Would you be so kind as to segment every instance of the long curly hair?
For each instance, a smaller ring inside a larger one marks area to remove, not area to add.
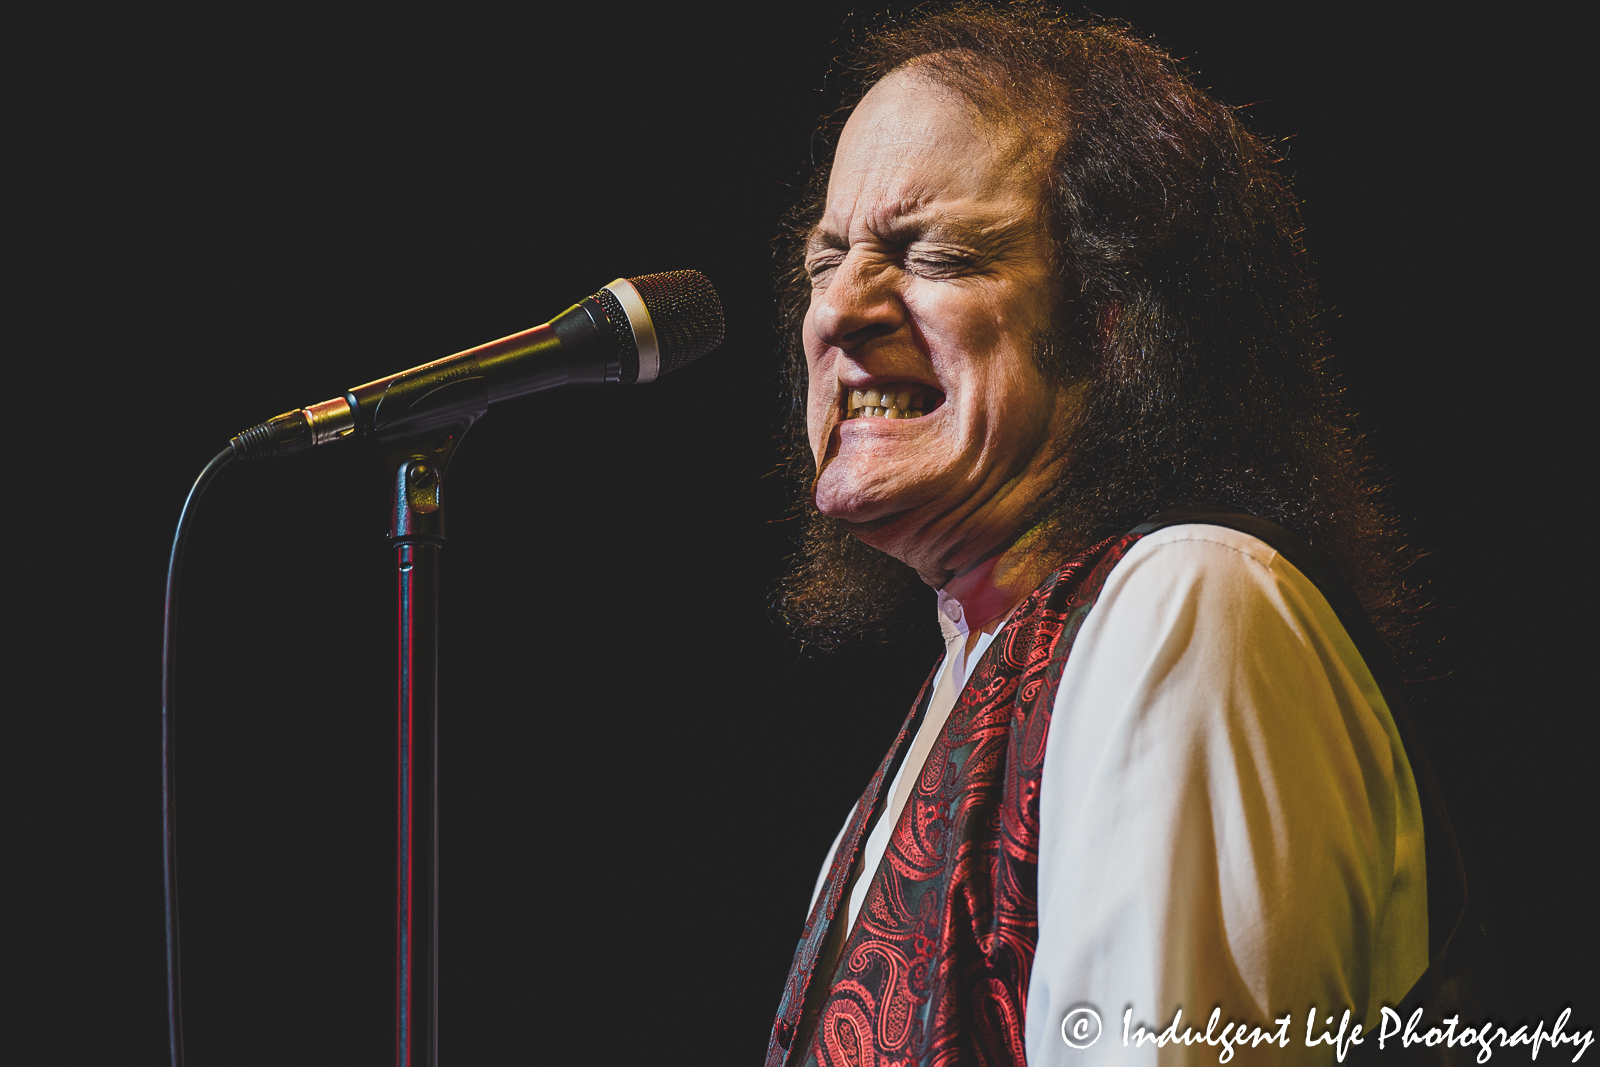
[[[1069,19],[1041,4],[1026,2],[1003,8],[966,3],[881,26],[867,34],[847,69],[854,76],[843,107],[824,124],[811,180],[779,236],[780,329],[786,348],[786,468],[804,526],[799,550],[775,600],[778,613],[804,642],[825,647],[850,639],[885,639],[931,619],[926,588],[912,569],[850,537],[839,522],[819,513],[809,497],[815,466],[805,429],[807,370],[799,335],[811,292],[804,266],[805,237],[821,217],[834,144],[851,107],[883,76],[910,63],[969,101],[981,117],[1058,131],[1044,201],[1064,293],[1052,338],[1038,356],[1048,373],[1086,385],[1084,416],[1077,430],[1070,472],[1040,504],[1036,519],[1061,557],[1173,506],[1202,503],[1242,508],[1300,533],[1329,554],[1397,652],[1409,618],[1395,526],[1375,498],[1376,484],[1329,364],[1295,198],[1271,148],[1243,125],[1235,111],[1196,88],[1175,60],[1116,24]]]

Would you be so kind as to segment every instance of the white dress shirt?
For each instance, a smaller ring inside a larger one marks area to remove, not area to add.
[[[1186,524],[1143,537],[1113,569],[1076,639],[1057,692],[1041,781],[1038,942],[1027,999],[1025,1046],[1030,1064],[1219,1062],[1215,1045],[1123,1046],[1123,1013],[1131,1007],[1131,1028],[1161,1032],[1181,1007],[1179,1030],[1204,1031],[1213,1007],[1222,1009],[1214,1033],[1237,1021],[1274,1033],[1275,1019],[1293,1013],[1289,1048],[1235,1049],[1234,1063],[1331,1062],[1332,1046],[1305,1047],[1306,1012],[1318,1009],[1316,1035],[1329,1014],[1377,1026],[1380,1006],[1398,1001],[1427,966],[1427,912],[1420,800],[1396,727],[1375,682],[1327,601],[1302,574],[1261,541],[1224,527]],[[910,790],[963,685],[993,638],[985,633],[965,656],[967,632],[958,604],[941,593],[939,606],[948,649],[926,717],[889,790],[889,803],[864,848],[863,871],[849,902],[852,927]],[[1103,1027],[1099,1041],[1080,1051],[1064,1042],[1060,1026],[1069,1009],[1093,1007]],[[837,837],[816,884],[820,890],[839,842]]]

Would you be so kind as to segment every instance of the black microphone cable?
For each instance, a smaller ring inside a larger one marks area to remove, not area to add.
[[[175,843],[176,821],[174,786],[174,762],[175,752],[173,724],[175,671],[176,667],[175,624],[178,581],[185,547],[200,498],[217,474],[235,458],[235,450],[231,444],[207,463],[189,491],[181,511],[170,554],[164,600],[161,705],[163,845],[166,971],[170,1060],[173,1067],[182,1067],[184,1061],[179,962],[179,938]]]

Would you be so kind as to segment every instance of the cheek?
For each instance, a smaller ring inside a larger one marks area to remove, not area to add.
[[[1051,438],[1055,428],[1052,418],[1059,399],[1055,390],[1032,370],[1025,352],[1015,351],[1008,354],[1007,365],[995,367],[996,375],[988,384],[986,404],[995,452],[1007,466],[1014,468],[1050,451]]]
[[[808,377],[807,384],[806,409],[808,436],[814,455],[820,459],[826,435],[830,431],[837,393],[833,353],[816,341],[808,312],[802,331],[802,342],[806,357]]]
[[[981,392],[981,381],[991,373],[989,361],[1010,343],[1009,309],[1000,305],[989,294],[945,287],[929,287],[929,291],[908,296],[906,304],[919,345],[928,357],[939,377],[954,386],[967,381],[975,392]]]

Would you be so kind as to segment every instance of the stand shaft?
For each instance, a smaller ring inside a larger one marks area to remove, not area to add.
[[[397,1067],[437,1067],[438,976],[437,673],[439,546],[426,543],[398,543],[398,631],[399,675],[398,725],[397,1024]]]
[[[439,565],[444,536],[443,478],[450,459],[471,419],[429,439],[394,441],[387,454],[394,494],[389,537],[398,555],[398,700],[396,968],[396,1067],[437,1067],[439,1038],[438,773],[438,703]]]

